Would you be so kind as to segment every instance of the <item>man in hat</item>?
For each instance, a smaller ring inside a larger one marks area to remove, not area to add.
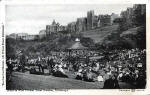
[[[104,83],[104,87],[102,88],[107,89],[119,89],[120,88],[118,82],[117,77],[116,79],[115,75],[111,75],[110,74],[109,79],[107,79]]]
[[[25,57],[24,50],[22,50],[20,54],[20,63],[22,72],[26,71],[25,70],[25,66],[26,58]]]

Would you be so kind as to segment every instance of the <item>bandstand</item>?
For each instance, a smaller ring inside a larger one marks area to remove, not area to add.
[[[67,48],[67,50],[69,53],[69,63],[72,63],[71,60],[71,58],[74,58],[74,62],[73,63],[76,62],[80,62],[84,63],[88,61],[88,58],[86,57],[88,53],[88,49],[89,51],[88,47],[83,46],[81,43],[79,38],[76,38],[75,42],[71,47]]]

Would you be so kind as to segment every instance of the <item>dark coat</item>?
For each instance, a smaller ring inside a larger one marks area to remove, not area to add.
[[[107,89],[119,89],[120,88],[118,82],[118,80],[116,79],[112,80],[114,79],[111,78],[109,79],[104,82],[104,87],[102,88]]]

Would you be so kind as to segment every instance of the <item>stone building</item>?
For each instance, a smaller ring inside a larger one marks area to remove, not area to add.
[[[50,35],[51,33],[55,33],[61,31],[66,31],[67,30],[66,26],[60,25],[57,21],[57,24],[54,19],[51,25],[46,25],[46,35]]]
[[[37,35],[27,35],[22,38],[24,40],[34,40],[35,39]]]
[[[146,4],[136,4],[133,6],[133,10],[138,9],[140,10],[138,11],[142,14],[146,13]]]
[[[18,35],[15,33],[13,33],[7,36],[10,38],[17,39]]]
[[[46,34],[49,35],[49,34],[57,32],[58,29],[57,29],[59,26],[59,24],[55,22],[55,21],[54,19],[51,25],[46,25]]]
[[[133,25],[133,23],[132,19],[134,14],[134,10],[136,9],[133,9],[138,7],[135,6],[134,8],[127,8],[127,10],[123,11],[122,11],[120,15],[122,16],[120,17],[125,19],[128,26],[129,27]]]
[[[121,14],[120,14],[122,18],[124,18],[126,20],[126,23],[128,28],[131,27],[135,25],[135,22],[136,20],[135,20],[135,15],[137,15],[137,17],[139,17],[140,18],[140,15],[144,15],[146,13],[146,5],[145,4],[135,4],[132,8],[127,8],[127,10],[121,12]],[[139,16],[138,16],[139,15]]]
[[[93,29],[98,27],[98,16],[94,16],[93,25]]]
[[[99,18],[98,17],[97,27],[101,27],[101,22]]]
[[[146,4],[141,4],[141,14],[147,13],[146,12]]]
[[[27,39],[25,38],[29,35],[26,33],[18,33],[17,35],[17,39]]]
[[[87,30],[92,30],[90,29],[94,28],[94,11],[92,10],[90,11],[88,11],[87,14]]]
[[[111,16],[111,25],[112,25],[114,20],[117,18],[119,18],[119,15],[114,13],[112,13]]]
[[[83,32],[83,31],[87,30],[87,18],[78,18],[77,21],[76,26],[77,32]]]
[[[75,32],[76,32],[77,28],[76,30],[76,22],[72,22],[67,25],[67,29],[70,33]]]
[[[59,25],[59,27],[57,29],[58,33],[60,31],[66,31],[66,27],[62,25]]]
[[[11,34],[7,37],[12,38],[18,40],[22,40],[20,39],[25,40],[34,40],[36,37],[36,35],[30,35],[26,33],[16,33],[18,34],[13,33]]]
[[[98,26],[102,27],[103,26],[111,25],[111,16],[110,15],[100,15],[98,16],[98,23],[99,25]],[[99,21],[100,20],[100,21]],[[99,23],[100,22],[100,23]]]

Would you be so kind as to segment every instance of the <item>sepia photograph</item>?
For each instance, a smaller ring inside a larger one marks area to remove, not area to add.
[[[29,4],[21,4],[5,5],[5,25],[2,27],[5,29],[6,49],[6,90],[47,90],[49,91],[55,89],[146,89],[147,85],[147,81],[146,50],[146,4],[123,4],[119,3],[119,4],[54,4],[44,4],[46,5],[39,4],[35,5]]]

